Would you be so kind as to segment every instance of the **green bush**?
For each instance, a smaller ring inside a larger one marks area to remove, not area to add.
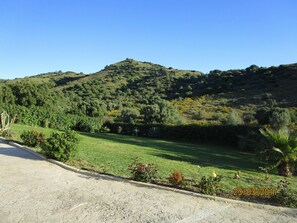
[[[92,126],[88,123],[81,120],[82,121],[78,121],[74,127],[73,129],[77,131],[86,132],[94,132]]]
[[[95,118],[83,117],[85,118],[80,118],[74,126],[74,127],[71,128],[74,130],[84,132],[89,132],[93,133],[95,132],[99,132],[102,126],[102,124],[100,120]]]
[[[158,170],[155,164],[149,164],[141,163],[138,158],[138,157],[135,158],[133,158],[133,162],[132,163],[128,165],[128,168],[132,174],[132,179],[138,181],[147,182],[151,182],[156,176]]]
[[[102,119],[97,117],[93,117],[85,116],[74,114],[70,114],[59,111],[54,112],[44,107],[32,106],[28,108],[21,106],[15,106],[17,105],[11,107],[9,111],[13,113],[14,122],[27,125],[36,126],[47,127],[62,130],[74,130],[88,132],[98,132],[102,125]]]
[[[177,109],[177,108],[173,106],[170,102],[163,100],[159,100],[159,101],[155,103],[152,105],[147,105],[142,108],[141,113],[143,115],[145,124],[146,123],[154,123],[173,124],[180,124],[184,123],[184,119],[182,115]]]
[[[100,133],[106,133],[110,132],[110,129],[106,126],[102,126],[100,130]]]
[[[281,128],[287,127],[290,124],[291,120],[291,115],[289,110],[287,109],[279,108],[275,108],[272,112],[271,116],[269,120],[269,123],[271,127],[276,129]]]
[[[269,121],[271,114],[271,108],[267,107],[261,107],[263,108],[259,108],[256,112],[255,117],[259,124],[261,125],[265,125],[269,123]]]
[[[198,185],[199,191],[204,194],[211,195],[215,195],[219,192],[220,186],[220,182],[222,178],[221,176],[214,176],[216,177],[211,176],[207,178],[204,175],[201,179],[200,183]]]
[[[76,151],[76,145],[78,141],[77,133],[73,131],[66,131],[68,132],[60,133],[55,132],[51,134],[51,135],[46,141],[46,142],[41,145],[42,150],[43,150],[47,157],[59,160],[60,161],[64,161],[68,160],[75,155]]]
[[[294,119],[294,114],[287,109],[278,107],[265,107],[258,109],[255,116],[257,120],[260,125],[265,125],[269,124],[271,127],[276,129],[285,127],[289,125],[292,119]]]
[[[297,208],[297,195],[291,192],[291,191],[288,187],[290,183],[286,180],[282,180],[278,183],[277,190],[278,188],[278,193],[271,197],[273,201],[282,206]]]
[[[20,136],[24,144],[28,146],[35,147],[39,145],[42,145],[45,141],[45,135],[43,133],[39,133],[35,130],[30,130],[32,131],[24,131]]]
[[[125,123],[135,123],[135,122],[140,116],[140,112],[136,109],[130,108],[126,108],[122,110],[121,113],[120,117],[118,117],[119,120]]]

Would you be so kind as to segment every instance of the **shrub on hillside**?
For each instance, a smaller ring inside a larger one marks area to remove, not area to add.
[[[151,182],[156,176],[158,170],[156,165],[152,164],[146,164],[139,161],[138,157],[134,158],[132,163],[128,165],[128,168],[132,174],[132,179],[138,181],[147,182]]]
[[[161,100],[156,103],[152,105],[147,105],[142,108],[141,113],[142,114],[144,118],[144,122],[148,124],[156,123],[171,124],[180,124],[184,123],[184,118],[177,108],[169,102],[165,100]]]
[[[297,123],[297,109],[293,110],[290,111],[291,122],[293,123]]]
[[[30,109],[22,106],[18,106],[14,105],[9,109],[11,113],[15,123],[25,124],[26,125],[47,127],[62,130],[69,130],[71,129],[79,131],[92,132],[96,132],[101,128],[102,124],[102,119],[97,117],[90,117],[76,114],[64,113],[60,111],[54,112],[43,107],[34,106],[30,106]]]
[[[46,142],[41,145],[42,150],[43,150],[47,157],[59,160],[60,161],[64,161],[68,160],[75,155],[76,149],[76,145],[78,141],[78,138],[76,132],[72,131],[66,131],[68,132],[60,133],[55,132],[51,134],[51,135],[46,141]]]
[[[276,108],[272,111],[271,116],[269,120],[269,123],[272,128],[277,129],[286,127],[290,124],[291,120],[291,115],[289,110],[288,109],[280,108]]]
[[[121,121],[125,123],[135,123],[138,118],[140,117],[140,112],[136,109],[130,108],[126,108],[121,111],[121,114],[118,118],[120,122]]]
[[[251,124],[255,123],[255,119],[254,115],[253,115],[249,113],[244,113],[243,116],[243,122],[246,124]]]
[[[286,127],[290,124],[291,120],[294,119],[294,113],[285,108],[275,107],[265,107],[258,109],[255,116],[257,120],[260,125],[265,125],[269,124],[272,128],[276,129]]]
[[[243,124],[243,120],[240,115],[239,115],[237,111],[233,110],[227,115],[226,122],[226,124],[229,125],[239,125]]]
[[[20,136],[24,144],[28,146],[35,147],[39,145],[42,145],[45,141],[45,135],[43,133],[39,133],[35,130],[30,130],[32,131],[24,131]]]
[[[90,118],[84,117],[85,118],[80,118],[72,129],[77,131],[86,132],[94,133],[95,132],[99,132],[102,126],[102,123],[98,120]]]
[[[106,133],[110,132],[110,129],[106,126],[102,126],[100,130],[100,133]]]
[[[269,123],[269,121],[271,114],[271,108],[267,107],[261,107],[263,108],[259,108],[256,112],[255,117],[259,124],[261,125],[265,125]]]

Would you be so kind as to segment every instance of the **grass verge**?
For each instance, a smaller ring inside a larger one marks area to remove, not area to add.
[[[275,188],[278,182],[284,178],[274,174],[270,174],[267,179],[265,174],[259,170],[259,166],[264,166],[264,164],[258,161],[255,154],[237,151],[231,148],[214,145],[200,144],[194,144],[144,138],[111,134],[102,134],[80,133],[79,136],[80,141],[78,147],[78,151],[75,157],[67,163],[78,168],[92,170],[98,172],[129,178],[131,175],[128,169],[128,164],[132,163],[132,158],[139,157],[140,161],[156,164],[158,167],[158,179],[155,181],[161,184],[168,184],[167,177],[174,171],[181,171],[186,178],[183,188],[196,190],[193,186],[200,180],[202,176],[210,176],[214,170],[217,175],[223,176],[221,183],[222,195],[226,197],[232,197],[234,188],[252,188],[256,187]],[[23,131],[35,129],[49,136],[51,132],[56,131],[52,129],[20,125],[15,125],[10,129],[17,134],[15,140],[20,140],[20,136]],[[295,194],[297,193],[297,176],[286,178],[290,183],[290,187]],[[240,171],[240,179],[233,179],[237,171]],[[255,201],[260,200],[265,202],[265,199],[254,199]],[[254,200],[251,197],[247,198]]]

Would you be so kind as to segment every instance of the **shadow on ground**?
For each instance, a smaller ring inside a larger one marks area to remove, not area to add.
[[[161,140],[152,139],[140,137],[136,137],[112,134],[102,134],[80,133],[83,135],[96,138],[130,145],[139,146],[147,150],[147,154],[148,154],[170,160],[186,162],[193,164],[193,165],[208,166],[233,170],[238,170],[238,168],[251,171],[258,171],[258,167],[262,164],[257,161],[255,154],[237,151],[235,149],[224,147],[217,145],[201,144],[197,144],[177,142]]]
[[[35,160],[41,160],[40,158],[29,153],[21,149],[10,146],[3,143],[0,143],[1,147],[0,148],[0,155],[10,156],[15,157],[26,159]]]

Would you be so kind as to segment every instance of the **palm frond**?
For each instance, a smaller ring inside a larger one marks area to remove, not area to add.
[[[283,151],[278,148],[274,147],[272,149],[277,152],[282,154],[283,155],[284,155]]]

